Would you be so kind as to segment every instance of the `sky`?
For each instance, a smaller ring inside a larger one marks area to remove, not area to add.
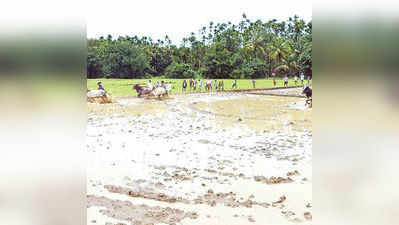
[[[242,19],[242,14],[245,13],[249,19],[253,21],[259,19],[266,21],[271,19],[286,20],[296,14],[307,22],[312,19],[312,0],[278,0],[274,1],[260,0],[243,0],[239,1],[231,0],[199,0],[195,1],[173,0],[156,1],[152,0],[129,1],[117,0],[100,1],[89,1],[89,10],[93,5],[92,9],[85,12],[86,16],[87,36],[88,38],[104,36],[105,37],[110,33],[113,37],[129,35],[148,36],[152,37],[155,42],[158,39],[163,39],[167,34],[174,44],[180,44],[183,37],[187,37],[192,32],[196,33],[204,26],[208,26],[212,20],[215,24],[231,21],[236,24]]]

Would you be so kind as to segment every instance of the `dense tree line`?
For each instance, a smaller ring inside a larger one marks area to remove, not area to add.
[[[88,51],[87,74],[88,78],[140,78],[161,76],[171,78],[263,78],[271,76],[274,72],[275,76],[296,75],[303,72],[307,75],[312,75],[312,21],[308,23],[296,16],[280,22],[274,19],[266,22],[260,20],[252,21],[244,14],[240,23],[234,25],[230,22],[215,24],[211,21],[208,27],[204,26],[196,33],[192,32],[188,37],[183,38],[180,46],[175,46],[166,34],[164,40],[153,41],[151,37],[126,36],[115,38],[111,36],[87,40]]]

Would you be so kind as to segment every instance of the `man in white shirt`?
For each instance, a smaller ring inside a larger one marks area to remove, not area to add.
[[[288,76],[285,76],[284,81],[284,86],[287,87],[288,85]]]
[[[301,73],[301,83],[303,86],[304,82],[304,75],[305,74]]]
[[[153,88],[153,86],[150,79],[147,84],[148,87],[151,91]]]
[[[298,78],[296,74],[294,77],[295,86],[296,85],[297,87],[297,82]]]

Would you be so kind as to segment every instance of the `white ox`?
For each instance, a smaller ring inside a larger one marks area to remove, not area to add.
[[[106,96],[106,91],[104,90],[87,90],[87,97],[89,98],[104,97]]]
[[[93,102],[97,101],[94,99],[99,99],[103,102],[106,102],[107,98],[106,91],[104,90],[87,90],[87,99],[89,102]]]
[[[156,88],[152,91],[151,91],[149,95],[152,96],[160,98],[161,96],[164,97],[162,96],[166,96],[168,95],[166,89],[162,87],[157,87],[159,88]]]

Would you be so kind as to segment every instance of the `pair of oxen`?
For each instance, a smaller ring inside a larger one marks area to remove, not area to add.
[[[152,89],[145,85],[136,84],[132,87],[137,91],[138,95],[138,97],[146,96],[155,97],[162,98],[160,97],[168,96],[168,94],[167,90],[163,87],[157,87]]]

